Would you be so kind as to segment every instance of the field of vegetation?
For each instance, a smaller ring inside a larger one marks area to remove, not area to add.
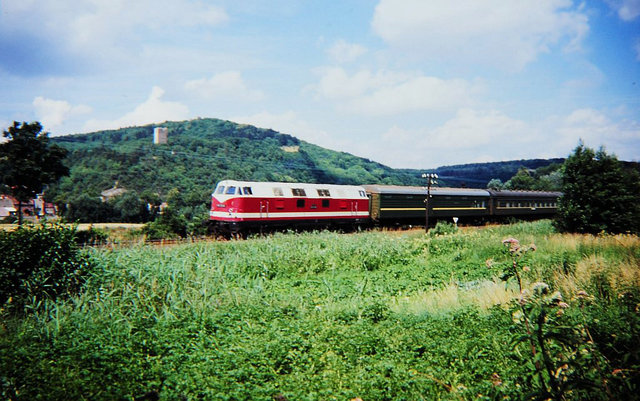
[[[55,300],[34,298],[18,310],[8,302],[0,313],[0,399],[15,400],[405,400],[638,399],[640,395],[640,240],[635,236],[586,236],[555,233],[550,221],[461,229],[440,224],[427,235],[420,231],[344,233],[281,233],[243,241],[205,242],[161,248],[142,246],[124,249],[87,251],[92,262],[85,285],[77,295]]]

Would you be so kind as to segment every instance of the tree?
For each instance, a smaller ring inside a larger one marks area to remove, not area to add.
[[[34,198],[37,194],[42,192],[45,185],[55,182],[61,177],[69,174],[69,169],[62,163],[67,154],[67,150],[49,142],[48,132],[42,132],[42,126],[39,122],[25,123],[14,122],[12,126],[3,132],[3,137],[10,139],[0,145],[0,183],[18,200],[19,218],[19,224],[22,224],[22,204]]]
[[[513,190],[532,190],[536,182],[534,176],[533,178],[528,168],[521,167],[516,174],[509,180],[505,184],[505,188]]]
[[[501,190],[505,188],[505,184],[498,178],[492,178],[487,184],[487,189],[497,190]]]
[[[640,232],[640,180],[639,174],[633,170],[625,170],[622,164],[615,156],[607,154],[603,148],[595,152],[580,142],[574,152],[565,162],[563,169],[562,191],[563,195],[560,200],[556,225],[562,231],[597,234],[604,231],[610,233]]]

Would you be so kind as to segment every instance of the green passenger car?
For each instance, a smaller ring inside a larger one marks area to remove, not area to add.
[[[423,187],[412,187],[377,185],[363,185],[370,198],[370,217],[376,223],[382,225],[424,225],[426,216],[427,196],[427,189]],[[430,196],[428,204],[429,210],[429,217],[433,224],[437,220],[451,220],[454,216],[463,221],[469,221],[482,219],[490,215],[490,194],[487,190],[459,188],[440,188],[436,187],[430,189]]]

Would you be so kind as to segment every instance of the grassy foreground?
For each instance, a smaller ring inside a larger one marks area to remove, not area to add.
[[[141,247],[92,253],[98,268],[93,272],[83,293],[67,300],[31,306],[27,314],[19,317],[3,312],[0,328],[0,398],[10,400],[417,400],[523,399],[533,397],[564,399],[637,399],[640,361],[640,239],[632,236],[580,236],[555,234],[549,222],[541,222],[471,229],[429,238],[421,232],[388,233],[370,232],[348,235],[333,233],[282,234],[244,241],[201,243],[165,248]],[[527,252],[515,252],[501,241],[511,236],[527,246]]]

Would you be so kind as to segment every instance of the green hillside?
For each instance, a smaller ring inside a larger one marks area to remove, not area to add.
[[[182,122],[167,122],[161,125],[169,129],[168,142],[162,145],[153,145],[153,125],[52,138],[54,142],[70,150],[67,161],[72,175],[61,180],[59,184],[50,188],[48,195],[61,203],[82,196],[99,197],[101,191],[115,186],[139,193],[153,193],[164,199],[173,191],[192,201],[206,202],[217,181],[224,179],[234,179],[264,181],[296,181],[347,184],[380,183],[410,185],[420,185],[420,176],[407,171],[396,170],[378,163],[346,153],[331,151],[300,140],[292,136],[273,131],[216,119],[199,119]]]

